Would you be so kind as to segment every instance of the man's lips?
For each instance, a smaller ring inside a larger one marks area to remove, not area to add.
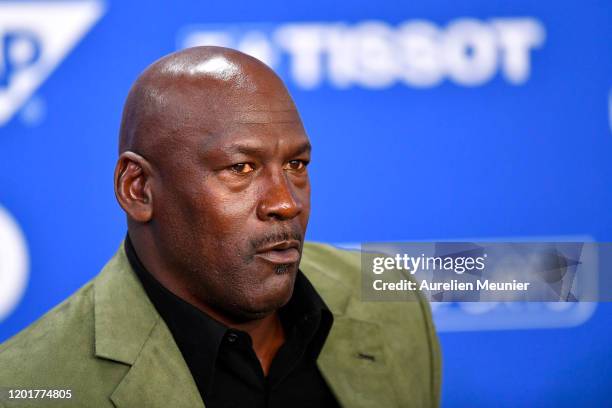
[[[267,245],[257,250],[256,256],[274,264],[289,264],[298,262],[300,257],[300,242],[296,240],[287,240]]]

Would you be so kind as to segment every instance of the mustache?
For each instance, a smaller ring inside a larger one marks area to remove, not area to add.
[[[303,234],[295,230],[290,231],[285,231],[267,234],[258,238],[254,238],[249,241],[250,246],[253,252],[256,252],[260,248],[266,245],[283,241],[292,240],[296,240],[303,244]]]

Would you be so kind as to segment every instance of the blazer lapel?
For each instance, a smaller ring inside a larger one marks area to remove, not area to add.
[[[122,246],[95,281],[95,356],[130,366],[129,370],[111,395],[111,400],[120,408],[153,407],[204,407],[203,403],[191,374],[169,330],[151,303],[130,266]]]
[[[379,335],[379,329],[376,324],[351,318],[346,316],[336,316],[330,333],[318,360],[318,366],[340,403],[344,407],[393,407],[397,404],[390,378],[382,340]]]
[[[320,370],[342,407],[393,407],[398,406],[395,392],[390,380],[391,371],[387,363],[383,339],[380,334],[379,327],[376,323],[353,317],[347,313],[353,301],[352,290],[344,283],[309,263],[302,263],[301,268],[334,315],[334,323],[319,357],[317,363]]]
[[[182,408],[204,407],[203,403],[192,377],[177,347],[169,347],[174,341],[168,329],[161,321],[154,328],[133,365],[111,396],[112,400],[118,408],[140,407],[163,408],[171,407]]]

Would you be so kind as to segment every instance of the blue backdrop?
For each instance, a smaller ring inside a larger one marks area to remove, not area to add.
[[[394,240],[527,239],[612,241],[612,134],[612,7],[605,1],[378,1],[206,2],[186,1],[85,1],[0,2],[0,342],[19,331],[93,277],[117,248],[126,231],[124,217],[114,199],[112,177],[116,156],[117,133],[123,101],[133,80],[150,62],[180,47],[208,43],[238,47],[265,60],[283,76],[295,99],[314,146],[312,167],[313,207],[308,238],[335,243]],[[435,313],[444,353],[443,406],[612,406],[612,307],[608,304],[452,305],[436,305]]]

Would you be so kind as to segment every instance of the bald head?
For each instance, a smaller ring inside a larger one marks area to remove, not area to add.
[[[193,131],[210,133],[220,126],[227,124],[228,120],[247,123],[287,122],[299,120],[294,104],[281,80],[272,70],[259,60],[238,51],[221,47],[206,46],[186,49],[164,57],[149,66],[138,78],[130,91],[125,104],[120,133],[119,152],[134,151],[151,160],[157,160],[159,154],[180,146],[180,135]]]

